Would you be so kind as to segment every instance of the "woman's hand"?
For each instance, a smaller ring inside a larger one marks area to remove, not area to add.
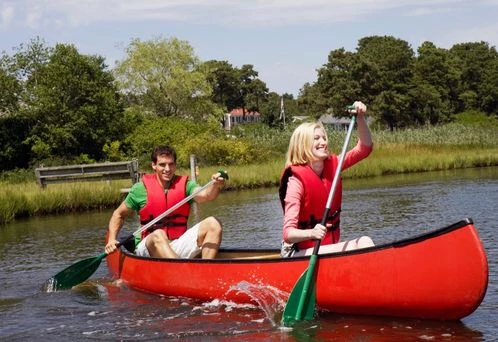
[[[355,101],[353,104],[353,106],[355,109],[356,114],[360,117],[363,117],[367,110],[367,108],[365,104],[360,101]]]
[[[327,231],[326,227],[321,224],[316,224],[314,228],[310,230],[310,234],[309,239],[316,240],[322,240],[325,236]]]

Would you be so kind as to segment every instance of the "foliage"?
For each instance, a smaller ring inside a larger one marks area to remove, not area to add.
[[[22,169],[15,169],[7,171],[5,171],[0,173],[0,181],[12,184],[16,184],[28,182],[36,180],[35,179],[35,174],[33,170],[25,168],[20,168]]]
[[[265,106],[269,101],[269,95],[266,83],[259,79],[258,73],[251,64],[245,64],[240,68],[234,67],[226,61],[221,61],[211,60],[203,63],[199,68],[207,74],[207,79],[213,90],[211,97],[212,101],[216,103],[229,112],[233,109],[238,108],[250,111],[257,111],[262,115],[264,122],[273,122],[267,118],[274,113],[265,112]]]
[[[369,117],[376,119],[372,127],[390,129],[391,135],[382,130],[381,134],[392,138],[403,132],[409,136],[419,127],[450,127],[458,134],[469,134],[463,127],[474,121],[484,133],[477,141],[471,136],[460,141],[482,144],[497,132],[495,123],[498,116],[498,52],[486,42],[460,43],[448,49],[437,48],[431,41],[422,43],[415,54],[407,42],[391,36],[371,36],[359,39],[356,51],[350,52],[342,48],[330,51],[326,63],[318,71],[316,82],[304,84],[296,100],[291,94],[278,94],[270,91],[251,63],[236,67],[225,61],[199,61],[188,42],[176,39],[132,40],[126,50],[127,56],[109,73],[102,57],[81,55],[73,45],[60,44],[49,48],[39,37],[14,49],[14,55],[1,54],[0,60],[0,171],[39,165],[56,165],[142,157],[142,165],[149,165],[150,151],[156,144],[169,143],[178,149],[181,163],[186,165],[190,153],[196,154],[202,164],[242,164],[263,162],[284,155],[296,116],[308,116],[311,121],[327,114],[338,116],[347,115],[343,109],[355,99],[367,103]],[[224,112],[237,107],[261,112],[261,123],[254,125],[238,125],[228,133],[220,127]],[[285,117],[281,110],[281,100],[285,106]]]
[[[455,122],[458,123],[469,126],[475,125],[482,126],[486,126],[487,129],[492,128],[498,129],[498,116],[486,115],[485,113],[477,111],[467,111],[455,115]]]
[[[222,111],[211,102],[210,98],[212,90],[207,81],[205,73],[198,67],[199,61],[189,43],[176,38],[166,39],[160,37],[153,40],[143,41],[139,39],[132,39],[126,50],[126,58],[118,63],[114,71],[120,88],[131,99],[133,104],[139,105],[144,111],[151,112],[157,117],[177,117],[203,120],[207,120],[211,117],[221,119]]]
[[[498,101],[496,97],[498,93],[498,53],[495,47],[489,47],[489,44],[485,42],[467,43],[455,44],[449,51],[452,57],[452,62],[459,72],[459,82],[456,91],[459,95],[456,110],[458,112],[474,109],[492,113],[498,114]]]
[[[35,118],[37,122],[32,126],[26,142],[30,144],[34,153],[34,160],[40,160],[50,157],[78,156],[86,153],[90,158],[98,160],[103,157],[102,148],[107,141],[117,139],[122,133],[122,109],[119,103],[119,97],[113,85],[113,79],[109,72],[105,71],[105,65],[102,57],[80,55],[74,46],[58,44],[54,49],[47,64],[40,66],[36,71],[38,79],[36,86],[32,90],[32,98],[28,103],[28,107],[25,114]]]
[[[176,149],[177,154],[178,164],[181,168],[187,166],[189,161],[189,156],[193,149],[192,139],[200,135],[206,136],[213,140],[220,136],[222,131],[216,123],[200,123],[190,120],[184,120],[176,118],[158,118],[156,119],[146,119],[142,125],[138,126],[134,132],[127,137],[125,142],[130,146],[128,157],[133,158],[139,158],[139,165],[150,165],[151,159],[151,152],[157,145],[169,145]]]
[[[27,138],[28,132],[27,128],[31,126],[32,122],[31,118],[19,117],[15,117],[11,115],[4,116],[0,116],[0,171],[21,168],[25,168],[29,166],[30,158],[30,148],[22,142]]]
[[[19,95],[21,92],[21,84],[14,76],[10,75],[7,71],[0,67],[0,113],[7,114],[14,113],[18,110],[19,104]]]
[[[176,149],[178,167],[189,167],[190,155],[195,155],[200,165],[239,165],[263,161],[275,155],[276,138],[280,138],[282,134],[274,134],[275,130],[270,129],[262,125],[255,125],[253,129],[248,129],[249,133],[244,130],[252,125],[237,128],[228,134],[216,123],[199,123],[194,121],[171,118],[159,118],[161,119],[148,120],[140,126],[128,137],[127,142],[131,147],[128,158],[139,158],[139,165],[150,165],[150,155],[153,148],[159,145],[170,145]],[[287,142],[279,141],[281,148],[286,148]]]

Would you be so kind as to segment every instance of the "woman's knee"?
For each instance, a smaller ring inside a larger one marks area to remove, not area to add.
[[[372,239],[368,236],[363,236],[357,239],[357,248],[365,248],[374,246],[374,243]]]

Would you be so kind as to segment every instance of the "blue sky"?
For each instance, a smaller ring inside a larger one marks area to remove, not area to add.
[[[329,52],[342,47],[349,51],[355,51],[359,38],[375,35],[388,35],[407,41],[415,51],[422,42],[429,41],[442,48],[449,48],[456,43],[486,41],[492,46],[498,46],[498,0],[310,0],[66,0],[0,0],[0,50],[11,54],[14,48],[38,36],[51,46],[58,42],[74,44],[81,53],[103,55],[110,67],[125,56],[123,50],[132,38],[146,40],[161,37],[174,37],[188,41],[202,61],[214,59],[227,61],[236,67],[251,63],[272,92],[297,94],[306,81],[312,83],[316,80],[316,70],[325,63]]]

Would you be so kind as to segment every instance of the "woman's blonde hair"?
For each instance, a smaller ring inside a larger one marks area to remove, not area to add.
[[[316,128],[320,128],[324,131],[326,142],[328,140],[325,128],[321,122],[306,122],[298,126],[294,131],[291,136],[287,153],[285,166],[287,167],[291,165],[303,165],[311,162],[314,158],[312,150],[315,132],[314,132]]]

